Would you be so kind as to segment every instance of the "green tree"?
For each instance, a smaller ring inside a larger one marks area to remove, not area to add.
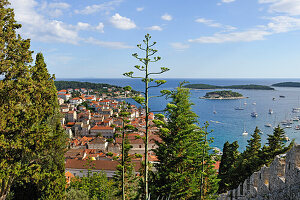
[[[57,96],[52,77],[49,75],[43,62],[42,55],[37,56],[36,64],[32,67],[28,66],[32,61],[32,51],[29,50],[30,46],[30,39],[24,40],[21,36],[16,34],[16,30],[22,26],[15,21],[13,9],[9,8],[9,4],[7,0],[1,0],[0,5],[0,75],[3,78],[0,82],[0,186],[0,199],[5,199],[9,193],[12,186],[21,188],[27,194],[34,194],[31,199],[39,198],[44,199],[62,199],[64,195],[65,178],[63,177],[64,173],[64,163],[62,150],[65,144],[64,133],[61,128],[58,117]],[[16,198],[16,190],[14,190],[15,196]]]
[[[160,163],[154,164],[157,171],[154,176],[152,192],[157,198],[163,196],[166,198],[168,197],[172,199],[214,199],[217,188],[217,175],[213,165],[214,164],[213,157],[211,153],[209,145],[212,141],[207,139],[207,124],[202,129],[196,125],[198,116],[190,109],[192,104],[189,100],[190,94],[189,89],[183,88],[181,84],[176,90],[172,92],[170,96],[173,100],[166,107],[166,116],[168,120],[166,121],[164,116],[161,114],[156,115],[156,120],[152,121],[160,128],[159,135],[162,141],[157,141],[158,148],[154,150]]]
[[[136,183],[137,179],[132,161],[131,157],[132,157],[129,153],[129,152],[132,147],[129,141],[127,134],[137,129],[133,126],[129,124],[130,120],[128,120],[128,118],[130,114],[127,107],[129,105],[125,102],[122,102],[122,109],[120,113],[119,114],[122,120],[122,128],[119,130],[122,131],[122,158],[120,162],[120,165],[117,166],[117,171],[114,177],[115,185],[116,186],[118,190],[116,194],[116,196],[120,197],[121,196],[123,200],[128,199],[132,199],[136,198],[137,194],[137,185]],[[126,90],[130,90],[129,87],[126,87]]]
[[[158,56],[157,57],[153,57],[157,50],[152,48],[157,42],[150,43],[151,36],[147,33],[143,42],[146,45],[143,48],[141,44],[136,45],[139,49],[145,52],[145,58],[139,57],[137,53],[131,55],[143,64],[133,66],[138,70],[144,74],[141,76],[135,76],[133,71],[125,73],[122,75],[132,78],[139,78],[145,84],[144,87],[145,91],[141,93],[145,96],[138,96],[134,97],[135,101],[142,105],[145,110],[145,120],[146,124],[145,131],[145,139],[144,137],[145,145],[145,151],[144,158],[145,156],[144,171],[144,192],[145,198],[148,198],[149,193],[148,190],[148,172],[149,168],[148,157],[148,148],[149,126],[149,107],[148,105],[150,97],[151,98],[155,96],[149,96],[149,89],[154,87],[158,87],[167,82],[164,80],[155,80],[150,76],[164,73],[165,72],[170,70],[165,67],[161,67],[161,72],[149,72],[149,64],[158,61],[162,58]],[[163,90],[161,92],[163,96],[167,91]],[[151,81],[155,83],[154,85],[150,85]]]
[[[88,194],[89,199],[102,200],[112,200],[117,199],[114,197],[115,189],[113,186],[114,182],[112,180],[108,180],[105,173],[103,172],[99,172],[101,173],[91,173],[89,177],[87,176],[82,177],[82,178],[78,177],[72,178],[71,181],[70,185],[67,189],[67,194],[69,194],[71,190],[82,191],[83,191]]]
[[[219,169],[219,174],[218,176],[220,180],[219,185],[218,193],[223,193],[231,189],[234,182],[232,175],[233,170],[237,165],[238,160],[240,156],[239,152],[238,151],[239,146],[237,141],[236,141],[231,144],[227,141],[224,145],[223,150],[223,154],[221,158],[221,161]]]

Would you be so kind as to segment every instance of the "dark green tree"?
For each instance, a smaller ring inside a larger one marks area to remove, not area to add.
[[[235,169],[237,165],[240,154],[238,151],[239,146],[237,141],[236,141],[231,144],[227,141],[224,145],[223,150],[223,154],[221,158],[221,161],[219,169],[219,174],[218,176],[220,180],[219,185],[218,193],[223,193],[231,189],[233,184],[234,184],[235,180],[233,180],[233,169]]]
[[[2,78],[0,82],[0,186],[0,199],[5,199],[9,193],[12,186],[22,188],[25,200],[27,194],[32,193],[31,199],[41,198],[42,199],[62,199],[64,196],[64,184],[65,186],[63,153],[60,154],[65,145],[64,135],[57,115],[58,111],[56,90],[53,84],[53,80],[48,73],[42,59],[41,55],[38,56],[35,66],[31,67],[29,65],[32,61],[32,51],[29,50],[30,46],[30,39],[24,40],[21,36],[16,34],[16,30],[22,26],[15,21],[13,9],[9,8],[9,4],[7,0],[1,0],[0,5],[0,74]],[[16,193],[16,189],[12,192]]]
[[[149,129],[149,99],[156,96],[149,96],[149,89],[154,87],[158,87],[167,82],[164,80],[155,80],[150,76],[161,74],[170,70],[165,67],[161,67],[161,72],[150,72],[149,65],[151,63],[159,61],[162,58],[158,56],[157,57],[153,57],[157,50],[152,48],[157,42],[150,43],[151,36],[147,33],[143,42],[145,46],[144,48],[140,43],[136,46],[145,53],[145,58],[141,57],[136,53],[131,55],[143,64],[133,66],[138,70],[144,74],[141,76],[135,76],[133,71],[125,73],[122,75],[132,78],[139,78],[145,84],[144,87],[145,91],[141,93],[145,96],[137,96],[133,99],[138,103],[142,105],[145,110],[145,120],[146,124],[145,131],[145,139],[144,137],[145,145],[145,151],[144,158],[145,156],[144,167],[144,195],[147,199],[149,194],[148,181],[148,173],[149,169],[148,156],[148,151]],[[161,92],[163,96],[167,91],[162,90]],[[151,82],[154,82],[154,85],[150,85]]]
[[[198,116],[190,109],[192,104],[189,100],[190,94],[189,89],[183,88],[181,84],[176,90],[172,92],[170,96],[173,100],[166,106],[166,116],[168,120],[166,121],[164,116],[161,114],[156,115],[156,120],[152,121],[160,128],[159,135],[162,141],[157,141],[158,148],[153,152],[155,152],[160,163],[154,164],[157,171],[153,181],[154,187],[151,187],[152,193],[156,197],[162,197],[173,199],[213,199],[217,189],[217,175],[213,165],[214,164],[213,157],[211,153],[209,145],[212,141],[212,140],[207,139],[207,124],[205,127],[201,128],[196,125]]]

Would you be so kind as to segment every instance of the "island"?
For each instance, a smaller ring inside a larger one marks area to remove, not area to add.
[[[300,87],[300,82],[280,82],[282,83],[277,83],[272,85],[272,86],[277,87]]]
[[[255,90],[273,90],[275,89],[269,86],[259,85],[252,84],[246,85],[240,85],[222,86],[218,86],[206,84],[189,84],[184,86],[187,88],[194,89],[201,89],[205,90],[214,89],[238,89]]]
[[[221,91],[216,91],[205,93],[207,94],[203,97],[199,97],[202,99],[212,99],[221,100],[225,99],[223,100],[239,99],[248,98],[246,97],[245,97],[241,94],[237,92],[233,92],[230,90],[223,90]]]

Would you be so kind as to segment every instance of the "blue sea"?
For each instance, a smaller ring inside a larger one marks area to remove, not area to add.
[[[296,107],[300,107],[300,88],[275,88],[275,91],[259,90],[234,90],[249,98],[241,100],[210,100],[200,99],[198,98],[204,96],[206,92],[213,90],[191,90],[191,96],[190,100],[194,103],[192,109],[199,117],[199,121],[202,126],[205,121],[209,122],[209,130],[211,130],[210,136],[214,138],[214,142],[212,146],[222,149],[223,145],[226,141],[232,142],[237,140],[240,146],[240,150],[244,150],[247,143],[257,125],[262,132],[262,143],[266,143],[267,134],[272,134],[272,128],[264,126],[268,123],[276,125],[282,121],[300,115],[300,113],[292,113],[292,108]],[[300,79],[164,79],[168,82],[159,88],[151,90],[151,95],[158,95],[160,90],[164,89],[173,90],[183,81],[187,81],[190,83],[200,83],[224,86],[229,85],[253,84],[268,85],[281,82],[290,81],[300,82]],[[131,85],[134,90],[143,91],[143,83],[137,79],[121,78],[119,79],[57,79],[64,80],[85,81],[97,83],[106,83],[114,85],[123,86]],[[164,109],[168,101],[164,97],[160,98],[154,98],[150,100],[149,104],[152,111],[159,111]],[[286,135],[291,139],[295,139],[298,144],[300,143],[300,131],[293,128],[300,123],[300,122],[294,122],[291,128],[285,128]],[[258,113],[257,119],[249,115],[254,111]],[[240,105],[244,106],[244,110],[236,110],[233,108],[241,106]],[[249,133],[248,136],[242,136],[244,129]],[[268,114],[269,109],[274,110],[273,114]],[[132,100],[127,100],[131,103],[136,103]],[[281,98],[278,96],[285,96],[285,98]],[[216,114],[213,113],[215,109]]]

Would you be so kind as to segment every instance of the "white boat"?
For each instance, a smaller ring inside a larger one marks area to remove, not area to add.
[[[297,117],[295,117],[290,120],[294,121],[299,121],[299,118]]]
[[[270,108],[268,113],[270,114],[273,114],[273,110],[271,109]]]
[[[245,122],[244,124],[244,130],[242,134],[244,136],[248,135],[248,133],[245,129]]]
[[[256,102],[251,103],[254,105],[256,105]]]
[[[295,130],[300,130],[300,125],[297,125],[295,128]]]
[[[235,110],[244,110],[244,107],[243,109],[242,105],[240,100],[240,106],[239,107],[235,107]]]
[[[213,114],[216,114],[217,112],[215,108],[215,105],[213,108]]]
[[[269,123],[265,124],[265,127],[271,127],[273,126]]]
[[[247,105],[247,102],[245,100],[244,105]]]
[[[252,112],[251,115],[251,117],[258,117],[258,114],[256,112]]]
[[[293,108],[292,111],[294,113],[299,113],[300,112],[300,108]]]
[[[290,125],[286,125],[285,128],[292,128],[292,126]]]

